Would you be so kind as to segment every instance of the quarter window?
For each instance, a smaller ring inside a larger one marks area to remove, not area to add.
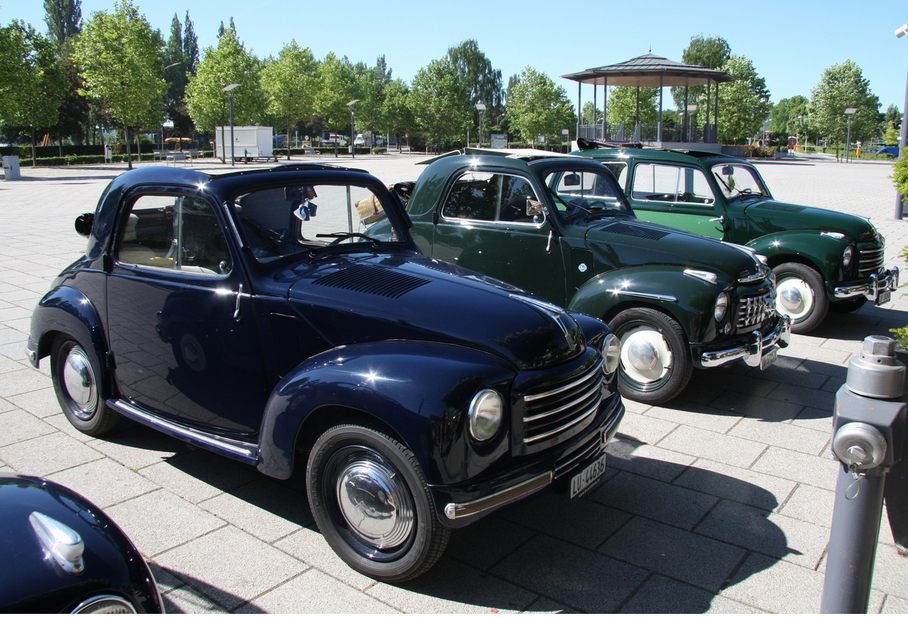
[[[232,261],[222,229],[209,202],[201,198],[186,196],[143,195],[134,200],[126,214],[120,229],[117,253],[117,260],[123,264],[149,268],[171,270],[206,275],[224,275],[232,270]]]
[[[470,171],[460,176],[449,193],[442,211],[444,217],[449,218],[483,221],[499,221],[533,223],[533,217],[527,214],[528,199],[537,200],[532,186],[527,179],[514,175]]]

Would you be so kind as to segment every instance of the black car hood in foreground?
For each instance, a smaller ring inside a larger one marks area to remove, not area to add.
[[[290,300],[299,306],[301,314],[333,346],[380,340],[406,339],[470,345],[506,358],[522,368],[535,368],[567,360],[581,353],[586,348],[578,324],[570,314],[504,283],[441,261],[407,255],[377,255],[366,257],[333,260],[301,274],[290,288]]]

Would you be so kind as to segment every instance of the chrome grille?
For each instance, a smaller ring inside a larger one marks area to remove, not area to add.
[[[858,274],[861,277],[868,277],[872,274],[878,273],[882,270],[884,262],[884,248],[879,245],[871,245],[859,249]]]
[[[737,324],[737,329],[743,329],[750,328],[761,325],[765,321],[771,318],[775,312],[775,302],[771,293],[767,293],[757,296],[742,298],[739,304]]]
[[[576,427],[580,427],[592,420],[602,400],[602,389],[604,377],[602,366],[602,357],[581,377],[566,383],[562,383],[542,392],[528,394],[524,396],[525,414],[523,421],[523,444],[528,445],[537,445],[541,442],[555,439],[560,435]]]

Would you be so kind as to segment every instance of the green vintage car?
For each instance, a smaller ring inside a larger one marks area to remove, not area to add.
[[[712,153],[600,144],[580,139],[579,154],[601,162],[617,176],[638,218],[750,247],[766,257],[777,277],[777,309],[792,318],[792,332],[805,333],[819,326],[829,310],[844,312],[856,311],[869,300],[879,305],[889,302],[891,293],[898,285],[898,268],[884,269],[884,239],[867,219],[824,209],[784,203],[774,200],[756,168],[744,160]]]
[[[399,191],[409,196],[408,211],[416,244],[425,254],[495,278],[531,292],[552,303],[606,320],[623,342],[618,386],[624,397],[652,404],[662,403],[682,392],[695,368],[709,368],[740,360],[754,367],[767,368],[790,339],[790,320],[776,313],[772,272],[748,249],[637,220],[613,175],[598,163],[575,156],[547,156],[544,152],[507,150],[499,152],[482,151],[438,157],[422,173],[417,181]]]

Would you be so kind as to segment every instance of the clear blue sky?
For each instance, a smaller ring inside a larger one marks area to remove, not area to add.
[[[576,105],[577,84],[560,76],[589,68],[621,62],[650,52],[679,62],[693,35],[720,36],[727,40],[733,53],[747,56],[767,83],[773,103],[797,95],[809,96],[826,68],[849,59],[856,61],[881,103],[881,112],[893,103],[903,112],[908,66],[908,37],[897,39],[893,31],[908,21],[908,3],[891,0],[848,1],[832,0],[765,0],[758,2],[652,0],[555,2],[535,0],[506,0],[439,2],[422,0],[305,2],[298,0],[184,0],[177,2],[133,0],[154,28],[159,28],[166,40],[175,11],[182,22],[188,9],[202,50],[215,44],[218,27],[233,17],[240,40],[260,59],[279,52],[284,43],[294,39],[321,60],[329,52],[371,65],[383,54],[394,75],[410,82],[418,70],[464,40],[475,39],[494,67],[501,70],[504,84],[527,65],[550,76]],[[19,18],[45,33],[43,0],[0,0],[0,25]],[[83,21],[97,11],[112,9],[114,0],[81,0]],[[592,87],[584,86],[583,101],[592,99]]]

